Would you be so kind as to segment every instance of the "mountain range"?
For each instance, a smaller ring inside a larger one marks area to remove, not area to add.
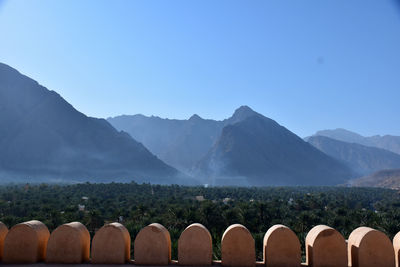
[[[290,131],[273,120],[254,112],[243,120],[224,127],[220,136],[214,145],[204,158],[197,165],[195,171],[196,176],[207,178],[213,184],[227,184],[232,183],[236,184],[257,186],[268,185],[337,185],[353,176],[351,169],[315,148]]]
[[[209,119],[204,119],[195,114],[187,120],[165,119],[155,116],[147,117],[140,114],[129,116],[125,115],[106,119],[117,129],[128,133],[134,138],[145,145],[149,150],[165,162],[186,173],[190,173],[198,161],[202,159],[218,139],[222,131],[223,127],[241,121],[249,116],[253,115],[255,112],[245,105],[236,110],[231,117],[222,121],[218,121]]]
[[[275,121],[256,112],[246,105],[235,110],[232,116],[224,120],[204,119],[195,114],[186,120],[165,119],[153,116],[149,117],[140,114],[118,116],[107,120],[89,117],[78,111],[58,94],[42,86],[37,82],[0,62],[0,182],[79,182],[88,181],[92,182],[131,181],[164,184],[195,184],[261,186],[274,185],[330,185],[343,184],[354,178],[384,169],[400,169],[400,136],[381,136],[365,137],[342,129],[321,131],[304,140]]]
[[[154,116],[148,117],[139,114],[131,116],[121,116],[106,119],[117,129],[129,133],[135,139],[142,143],[153,153],[165,162],[179,169],[184,172],[190,172],[195,163],[206,154],[217,138],[223,126],[218,122],[213,120],[205,120],[196,115],[187,120],[163,119]]]
[[[380,170],[400,168],[400,155],[384,149],[375,147],[367,146],[355,143],[344,142],[320,135],[308,137],[308,142],[318,149],[330,156],[338,160],[343,162],[357,173],[358,176],[364,176]]]
[[[88,117],[75,109],[58,94],[49,90],[5,64],[0,64],[0,177],[2,182],[35,181],[58,181],[62,182],[85,181],[131,181],[161,183],[188,183],[190,179],[149,152],[147,148],[132,138],[129,134],[115,130],[106,120]]]
[[[272,185],[329,185],[341,183],[354,176],[352,170],[344,164],[328,156],[315,148],[276,122],[254,111],[245,105],[236,110],[230,118],[221,121],[201,119],[197,114],[186,120],[176,120],[162,119],[158,117],[147,117],[142,115],[120,116],[107,119],[111,124],[119,130],[127,131],[134,138],[141,142],[164,161],[186,173],[212,185],[244,185],[249,186]]]
[[[386,135],[380,136],[382,135],[378,135],[367,137],[365,137],[357,133],[356,133],[340,128],[336,129],[330,130],[322,130],[315,133],[314,136],[325,136],[337,140],[350,143],[355,143],[367,146],[380,148],[391,151],[395,153],[400,154],[400,136]],[[306,140],[310,137],[307,137]]]

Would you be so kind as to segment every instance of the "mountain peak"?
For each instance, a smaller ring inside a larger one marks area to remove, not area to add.
[[[243,120],[249,117],[256,115],[258,115],[258,113],[252,110],[250,107],[244,105],[238,108],[237,108],[231,118],[229,119],[230,123],[235,123]]]
[[[252,110],[249,106],[243,105],[241,106],[235,110],[234,115],[236,114],[238,115],[243,114],[254,115],[256,112]]]
[[[195,114],[193,114],[189,119],[189,121],[199,120],[203,120],[202,119],[199,115]]]

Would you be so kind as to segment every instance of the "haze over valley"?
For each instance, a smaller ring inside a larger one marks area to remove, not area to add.
[[[0,127],[0,173],[3,182],[55,182],[72,183],[89,181],[93,182],[130,181],[164,184],[184,184],[188,185],[205,184],[214,186],[333,185],[346,184],[353,179],[383,170],[400,168],[400,156],[397,149],[400,138],[396,136],[376,136],[368,138],[341,129],[320,131],[304,140],[272,119],[268,118],[246,106],[238,107],[229,118],[222,120],[204,119],[195,114],[186,120],[164,119],[155,116],[147,117],[141,114],[117,116],[106,120],[88,117],[75,109],[58,94],[49,90],[5,64],[0,64]]]

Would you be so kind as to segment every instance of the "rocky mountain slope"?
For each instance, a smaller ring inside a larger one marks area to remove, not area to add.
[[[382,170],[365,177],[359,178],[360,179],[353,180],[349,183],[351,186],[362,187],[379,187],[395,189],[399,190],[400,188],[400,169],[393,169],[389,170]]]
[[[351,143],[340,141],[328,137],[316,135],[309,138],[308,141],[312,145],[328,155],[347,164],[351,168],[358,174],[362,176],[384,169],[391,169],[400,168],[400,155],[384,149],[362,145],[357,143]]]
[[[337,140],[345,142],[362,144],[360,145],[375,147],[385,149],[395,153],[400,154],[400,136],[386,135],[382,136],[378,135],[367,137],[358,134],[344,129],[340,129],[318,131],[314,136],[325,136]],[[307,136],[306,140],[309,138]]]
[[[354,175],[348,167],[323,153],[309,144],[287,129],[276,122],[253,111],[252,114],[233,124],[229,124],[223,128],[221,135],[209,152],[197,165],[195,171],[196,175],[202,177],[211,184],[224,185],[228,184],[254,186],[277,185],[333,185],[342,183]]]
[[[117,129],[128,133],[135,139],[142,143],[153,153],[165,162],[186,173],[190,173],[197,162],[205,156],[219,137],[224,126],[238,122],[244,119],[255,112],[245,105],[237,109],[231,117],[222,121],[218,121],[209,119],[204,119],[195,114],[187,120],[165,119],[153,116],[147,117],[140,114],[130,116],[126,115],[106,119]]]
[[[213,144],[220,133],[222,126],[220,122],[212,120],[206,120],[201,118],[197,115],[193,115],[189,120],[176,120],[164,119],[157,117],[147,117],[139,114],[131,116],[120,116],[106,119],[117,129],[129,133],[135,139],[142,143],[153,153],[168,164],[188,173],[199,159],[205,155]]]
[[[184,181],[178,171],[164,163],[151,153],[140,143],[136,141],[126,133],[115,130],[106,120],[88,117],[76,110],[59,95],[55,92],[49,90],[5,64],[0,64],[0,177],[2,182],[13,181],[62,181],[66,182],[81,181],[127,181],[134,180],[138,182],[175,183]]]

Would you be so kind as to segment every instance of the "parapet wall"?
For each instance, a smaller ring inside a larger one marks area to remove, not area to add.
[[[238,267],[253,267],[261,265],[271,267],[298,267],[303,266],[322,267],[399,267],[400,233],[396,235],[392,243],[384,233],[368,227],[359,227],[352,232],[347,241],[339,232],[332,228],[324,225],[317,226],[310,230],[305,240],[306,254],[306,262],[301,264],[301,246],[299,240],[292,230],[283,225],[274,225],[265,234],[263,244],[263,262],[256,262],[255,247],[255,241],[246,227],[239,224],[232,225],[225,230],[221,242],[221,261],[212,261],[212,239],[208,230],[202,224],[192,224],[183,231],[178,241],[178,259],[173,261],[171,257],[171,241],[169,231],[160,224],[154,223],[147,226],[138,233],[134,240],[134,260],[130,257],[131,245],[131,237],[126,229],[122,224],[116,223],[107,224],[97,231],[91,243],[89,232],[83,224],[76,222],[61,225],[50,234],[47,228],[42,222],[34,220],[15,225],[9,231],[4,224],[0,222],[0,259],[2,263],[17,264],[29,264],[43,261],[47,263],[72,264],[86,263],[101,264],[120,264],[129,263],[137,265],[147,265],[160,266],[169,265],[194,266],[205,266],[216,265]]]

